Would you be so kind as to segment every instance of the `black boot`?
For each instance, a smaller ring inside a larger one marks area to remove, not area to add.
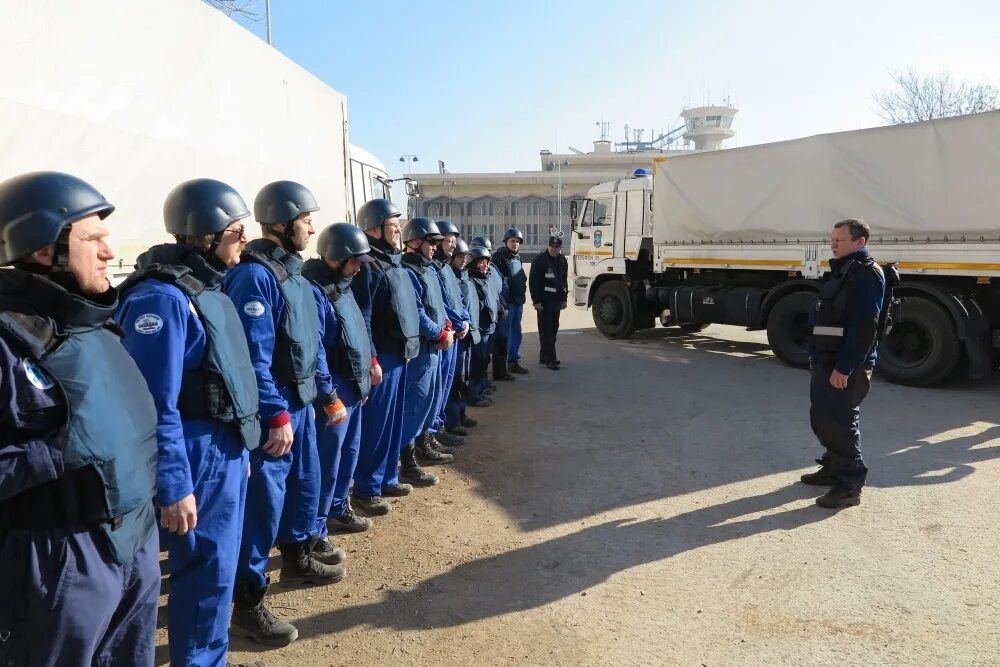
[[[453,455],[456,449],[445,445],[440,441],[436,439],[436,434],[427,432],[423,435],[431,449],[441,454]]]
[[[356,506],[370,516],[383,516],[389,514],[391,510],[391,505],[379,495],[373,496],[352,496],[352,505]]]
[[[808,485],[827,486],[832,486],[837,483],[837,479],[827,467],[822,459],[816,459],[816,461],[821,467],[817,472],[803,474],[800,478],[801,482]]]
[[[434,449],[431,443],[432,438],[427,437],[431,434],[426,433],[418,437],[418,443],[416,449],[416,453],[419,461],[426,465],[436,465],[454,462],[454,456],[450,454],[445,454]]]
[[[433,437],[441,444],[450,447],[460,447],[466,444],[466,440],[462,437],[443,429],[436,432]]]
[[[462,417],[461,424],[463,427],[470,428],[476,427],[478,423],[475,419],[468,417]]]
[[[437,484],[438,480],[437,476],[423,470],[417,463],[415,452],[415,445],[411,442],[402,450],[400,459],[401,463],[399,478],[401,480],[418,487],[429,487]]]
[[[251,640],[264,645],[278,647],[287,645],[297,639],[298,631],[293,625],[275,616],[266,605],[265,600],[269,585],[267,584],[260,588],[252,588],[244,582],[238,581],[234,592],[234,607],[229,634]]]
[[[311,555],[308,542],[300,543],[279,544],[278,547],[283,559],[282,567],[280,572],[282,583],[286,585],[313,584],[328,584],[340,582],[345,577],[345,569],[343,565],[328,565],[321,562]]]
[[[517,360],[513,362],[509,362],[507,365],[508,372],[518,374],[527,374],[528,370],[521,365]]]
[[[856,490],[852,490],[846,486],[841,484],[837,484],[824,495],[816,499],[816,504],[821,507],[829,509],[839,509],[859,505],[860,503],[860,489]]]
[[[266,667],[266,663],[259,661],[255,661],[252,663],[231,663],[227,661],[226,663],[226,667]]]
[[[370,519],[358,516],[354,511],[349,500],[345,513],[338,516],[331,516],[327,523],[329,531],[339,533],[343,532],[350,533],[357,533],[366,531],[371,527],[372,523]]]
[[[342,549],[335,547],[328,538],[321,538],[318,536],[313,536],[309,541],[309,552],[312,557],[322,563],[328,565],[337,565],[343,562],[346,558],[346,552]]]

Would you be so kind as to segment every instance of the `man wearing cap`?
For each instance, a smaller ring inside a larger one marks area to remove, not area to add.
[[[158,505],[171,574],[168,604],[169,652],[173,664],[210,667],[224,663],[229,643],[228,631],[246,494],[248,451],[260,446],[257,383],[239,316],[231,300],[221,290],[226,270],[238,263],[246,242],[245,219],[251,215],[242,197],[228,184],[203,177],[183,183],[171,190],[162,209],[166,230],[177,242],[156,245],[139,256],[135,271],[120,288],[123,299],[116,318],[124,332],[123,343],[145,377],[158,411],[157,438],[159,453]]]
[[[153,503],[157,490],[157,412],[143,376],[119,341],[117,325],[112,322],[119,296],[107,279],[107,265],[114,257],[105,220],[115,209],[93,186],[69,174],[37,171],[0,182],[0,265],[14,267],[0,270],[0,462],[0,654],[7,665],[153,665],[160,581],[159,546]]]
[[[284,645],[297,638],[297,629],[274,616],[264,603],[270,580],[266,570],[271,548],[277,543],[282,559],[281,576],[283,583],[336,583],[344,577],[344,567],[336,562],[336,554],[313,553],[314,546],[322,549],[329,545],[314,538],[320,479],[313,402],[319,396],[331,426],[343,418],[343,404],[333,391],[322,396],[316,385],[327,375],[325,355],[319,339],[319,313],[311,282],[301,275],[302,253],[313,233],[312,213],[320,209],[313,195],[304,185],[290,181],[277,181],[264,186],[254,200],[254,216],[262,228],[262,238],[250,242],[238,265],[226,273],[225,288],[236,307],[244,329],[257,381],[263,427],[262,446],[252,451],[243,532],[236,580],[235,605],[231,628],[234,633],[266,645]]]
[[[561,254],[562,240],[560,236],[550,236],[546,250],[535,257],[531,264],[529,282],[530,295],[537,317],[540,346],[539,363],[552,370],[560,370],[560,364],[556,352],[556,339],[561,311],[567,307],[568,283],[568,263],[565,257]]]

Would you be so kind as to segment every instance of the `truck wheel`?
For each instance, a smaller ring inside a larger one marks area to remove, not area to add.
[[[809,310],[815,300],[814,292],[800,291],[785,296],[777,301],[767,317],[767,341],[777,357],[787,364],[797,367],[807,367],[809,362],[807,339],[809,332]]]
[[[694,322],[690,322],[679,325],[679,327],[683,332],[688,333],[697,333],[703,330],[709,326],[709,323]]]
[[[881,341],[878,352],[877,372],[888,381],[909,386],[925,386],[941,382],[954,371],[962,356],[962,345],[957,337],[952,319],[942,307],[930,299],[918,297],[909,297],[904,299],[899,316],[899,321],[894,324],[888,336]]]
[[[626,286],[623,282],[615,280],[604,283],[598,287],[593,301],[592,312],[593,319],[598,330],[605,336],[612,339],[625,338],[630,337],[635,330],[634,309]]]

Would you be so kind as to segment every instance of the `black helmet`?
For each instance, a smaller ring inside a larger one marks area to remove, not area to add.
[[[386,219],[394,217],[400,217],[401,213],[393,203],[386,199],[374,199],[364,204],[358,211],[357,216],[357,222],[359,227],[365,231],[382,226]]]
[[[414,240],[435,239],[439,239],[443,238],[436,224],[432,219],[424,217],[415,217],[408,221],[403,228],[402,232],[404,243]]]
[[[462,239],[458,239],[452,257],[463,254],[468,254],[470,251],[468,244]]]
[[[297,182],[289,181],[276,181],[265,186],[259,191],[254,201],[254,217],[259,223],[273,225],[291,222],[302,214],[316,211],[320,208],[314,196],[310,190]]]
[[[167,233],[176,235],[197,236],[216,234],[226,229],[231,223],[250,216],[250,212],[245,202],[238,192],[230,186],[214,179],[201,178],[187,181],[173,188],[166,198],[163,208],[163,216]]]
[[[448,220],[441,220],[436,222],[439,232],[444,236],[452,235],[461,236],[458,227],[452,222]]]
[[[489,250],[482,246],[473,246],[469,251],[469,264],[471,264],[482,258],[490,259],[491,257]]]
[[[324,259],[334,261],[344,261],[356,257],[366,262],[372,260],[367,254],[370,250],[368,239],[362,230],[350,223],[343,222],[330,225],[322,230],[318,236],[317,243],[317,253]]]
[[[93,187],[79,178],[61,172],[34,172],[17,176],[0,183],[0,264],[10,264],[56,242],[67,225],[94,214],[104,220],[115,208]]]
[[[519,229],[515,228],[509,228],[505,233],[503,238],[504,244],[508,240],[514,238],[518,240],[523,243],[524,239],[523,235]]]
[[[472,248],[481,247],[487,249],[488,251],[492,251],[492,243],[488,237],[482,236],[477,236],[472,239],[471,246]]]

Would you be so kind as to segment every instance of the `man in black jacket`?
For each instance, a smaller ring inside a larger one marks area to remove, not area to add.
[[[546,251],[535,257],[531,264],[529,279],[530,296],[537,316],[540,345],[539,362],[552,370],[559,370],[561,362],[557,359],[555,343],[559,325],[560,312],[567,307],[568,283],[567,285],[568,265],[566,258],[561,254],[562,239],[557,236],[551,236]]]

